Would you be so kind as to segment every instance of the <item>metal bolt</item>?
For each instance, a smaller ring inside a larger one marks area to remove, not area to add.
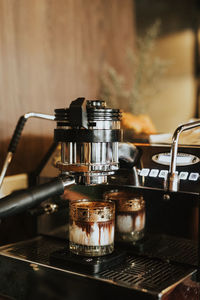
[[[169,201],[170,199],[170,195],[168,194],[164,194],[163,197],[164,202],[165,201]]]

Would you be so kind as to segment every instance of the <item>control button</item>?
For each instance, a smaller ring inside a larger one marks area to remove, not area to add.
[[[148,176],[150,169],[146,168],[144,168],[140,171],[139,175],[142,176]]]
[[[150,172],[149,176],[152,177],[157,177],[157,176],[159,172],[159,170],[157,169],[152,169]]]
[[[161,170],[158,177],[161,178],[166,178],[168,173],[168,171],[166,170]]]
[[[190,173],[189,180],[193,181],[197,181],[199,177],[199,173]]]
[[[186,180],[188,176],[189,173],[187,172],[180,172],[179,177],[179,179],[184,180]]]

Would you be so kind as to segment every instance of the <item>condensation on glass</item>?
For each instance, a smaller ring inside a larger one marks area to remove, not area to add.
[[[115,220],[115,204],[110,201],[103,201],[80,200],[76,201],[70,201],[69,224],[69,245],[70,251],[76,254],[86,256],[100,256],[112,253],[114,249],[114,242]]]
[[[139,240],[144,237],[145,221],[145,202],[142,195],[127,191],[120,191],[117,190],[113,191],[109,191],[104,194],[104,198],[107,200],[114,200],[116,204],[116,240],[121,241],[131,242],[135,242]]]

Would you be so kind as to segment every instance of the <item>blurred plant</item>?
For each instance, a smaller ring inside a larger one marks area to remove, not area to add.
[[[128,89],[126,78],[115,70],[112,66],[106,65],[101,78],[101,88],[100,92],[101,98],[106,100],[106,102],[114,107],[120,106],[123,110],[136,114],[145,113],[148,105],[148,99],[158,93],[161,89],[160,79],[169,67],[170,62],[153,55],[160,29],[160,21],[158,20],[148,29],[144,37],[138,38],[136,42],[136,50],[128,49],[126,58],[128,63],[128,66],[131,70],[130,86]]]

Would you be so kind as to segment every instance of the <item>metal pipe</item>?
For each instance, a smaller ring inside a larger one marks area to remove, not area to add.
[[[196,121],[194,122],[186,123],[182,125],[179,126],[175,131],[172,138],[171,153],[171,159],[170,163],[169,172],[167,178],[166,186],[169,191],[176,191],[178,190],[179,182],[179,178],[177,173],[176,172],[176,164],[178,148],[178,145],[180,134],[185,131],[195,128],[200,126],[200,121]]]
[[[19,141],[21,134],[22,131],[26,122],[29,118],[38,118],[55,121],[55,116],[53,115],[49,115],[41,113],[31,112],[29,112],[19,118],[17,125],[13,134],[10,144],[8,148],[8,152],[5,160],[3,166],[0,176],[0,188],[1,188],[3,181],[9,165],[10,165],[11,161],[12,161],[13,155],[16,150],[17,145]]]
[[[9,165],[12,159],[13,155],[13,154],[12,152],[8,152],[5,160],[3,166],[0,177],[0,188],[1,188],[3,181],[4,178]]]
[[[55,120],[55,116],[54,115],[50,115],[46,114],[33,112],[28,112],[30,113],[26,113],[24,116],[25,119],[34,118],[39,118],[49,120],[53,120],[51,121]]]

